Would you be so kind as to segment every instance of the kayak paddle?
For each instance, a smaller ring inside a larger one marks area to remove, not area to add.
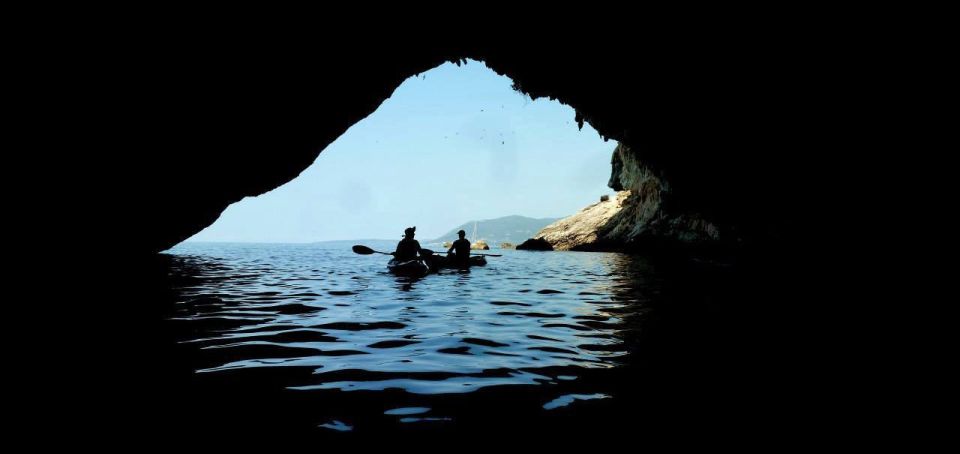
[[[369,255],[375,253],[387,255],[393,255],[392,253],[388,253],[377,251],[365,246],[361,245],[354,245],[352,248],[353,252],[362,255]]]
[[[502,255],[500,254],[489,254],[475,253],[471,253],[470,256],[487,256],[498,257],[502,257]],[[422,251],[426,251],[429,254],[433,254],[440,255],[433,251],[428,249],[422,249]]]

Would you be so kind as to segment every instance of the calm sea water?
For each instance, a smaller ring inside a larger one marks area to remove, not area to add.
[[[583,427],[644,406],[664,383],[645,380],[667,366],[655,362],[673,349],[663,337],[646,337],[645,332],[656,333],[664,316],[684,307],[682,320],[702,320],[703,295],[687,282],[678,287],[676,271],[666,271],[647,258],[614,253],[487,251],[504,255],[466,273],[446,271],[416,280],[389,275],[384,255],[354,255],[347,243],[308,245],[185,243],[169,250],[170,306],[161,322],[181,363],[189,365],[191,399],[204,416],[193,418],[206,423],[229,421],[237,426],[293,428],[320,436],[334,434],[467,431],[521,425]],[[679,329],[689,346],[690,336],[711,336],[701,330]],[[378,250],[391,250],[393,244],[367,243]]]

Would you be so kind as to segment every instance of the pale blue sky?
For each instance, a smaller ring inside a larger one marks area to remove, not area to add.
[[[471,61],[461,67],[448,63],[403,82],[379,108],[324,149],[315,162],[291,182],[258,197],[249,197],[228,207],[215,223],[192,237],[189,241],[293,242],[375,238],[399,239],[405,227],[417,225],[417,239],[432,239],[465,222],[516,214],[532,217],[565,217],[613,192],[606,187],[614,141],[604,142],[588,123],[579,131],[572,108],[547,99],[533,100],[511,89],[512,81],[495,73],[481,62]]]

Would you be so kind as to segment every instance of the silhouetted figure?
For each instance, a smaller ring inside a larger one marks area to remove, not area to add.
[[[447,252],[449,257],[458,268],[465,268],[469,266],[469,259],[471,247],[470,241],[465,238],[465,230],[459,230],[458,232],[459,239],[455,241]]]
[[[417,258],[421,250],[419,242],[414,239],[415,233],[415,227],[406,228],[404,238],[398,244],[396,250],[393,254],[395,258],[402,261],[413,260]]]

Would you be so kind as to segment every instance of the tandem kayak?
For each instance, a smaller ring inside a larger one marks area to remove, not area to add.
[[[441,269],[465,269],[477,266],[485,266],[487,262],[484,256],[471,256],[468,261],[468,266],[464,267],[459,264],[450,258],[437,255],[428,255],[420,259],[401,261],[394,259],[389,261],[387,265],[389,271],[394,274],[399,276],[422,277],[431,272],[437,272]]]
[[[429,273],[430,268],[420,260],[413,260],[401,261],[395,259],[388,261],[387,268],[393,274],[401,276],[418,277],[422,277]]]

